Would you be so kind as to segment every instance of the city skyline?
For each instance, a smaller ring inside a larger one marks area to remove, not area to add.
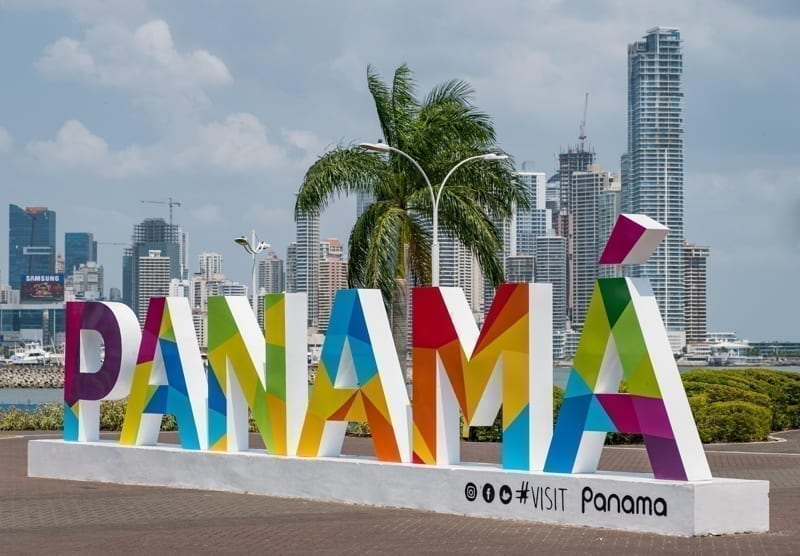
[[[139,201],[177,199],[173,219],[189,236],[187,260],[194,261],[202,250],[222,253],[229,278],[248,284],[250,261],[231,240],[253,228],[283,259],[294,232],[293,197],[309,164],[331,144],[376,140],[379,132],[365,86],[365,66],[371,62],[386,76],[405,60],[416,74],[422,96],[438,81],[464,77],[476,88],[475,104],[494,118],[501,146],[516,158],[517,168],[552,175],[556,168],[553,155],[577,142],[585,91],[590,93],[586,131],[598,164],[619,173],[619,158],[626,150],[626,95],[627,47],[656,25],[680,27],[684,44],[685,198],[684,237],[709,247],[709,331],[733,330],[750,339],[797,339],[793,317],[800,305],[790,286],[800,264],[794,255],[800,233],[800,171],[792,157],[797,142],[788,134],[800,117],[790,91],[799,90],[797,74],[784,71],[791,58],[788,37],[800,14],[792,4],[775,5],[769,10],[736,2],[676,3],[667,7],[589,3],[509,3],[501,13],[487,15],[478,3],[432,7],[425,15],[441,32],[403,37],[399,29],[424,27],[413,10],[392,4],[367,9],[318,7],[314,18],[291,7],[229,9],[200,1],[190,15],[174,7],[132,2],[108,8],[92,2],[74,2],[68,10],[51,8],[50,2],[0,2],[1,59],[15,79],[0,95],[0,182],[11,204],[48,207],[58,214],[57,248],[63,255],[65,231],[94,233],[107,287],[121,287],[122,248],[102,243],[128,242],[131,228],[145,217],[168,218],[168,208]],[[355,213],[355,198],[336,202],[321,216],[321,236],[347,239]],[[8,278],[6,241],[0,241],[0,277]],[[542,31],[534,36],[521,31],[533,23]],[[408,25],[392,24],[401,17]]]

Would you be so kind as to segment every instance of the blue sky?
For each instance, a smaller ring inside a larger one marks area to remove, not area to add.
[[[493,116],[501,146],[529,168],[553,173],[556,152],[577,140],[585,90],[590,93],[587,133],[602,165],[617,172],[626,140],[626,46],[655,25],[680,27],[684,38],[685,144],[685,224],[687,240],[711,246],[709,289],[709,329],[733,330],[750,339],[798,339],[800,244],[799,75],[794,36],[800,24],[800,2],[686,1],[658,2],[597,1],[283,2],[40,0],[0,0],[0,189],[5,204],[46,205],[57,212],[59,245],[66,231],[92,231],[100,242],[128,242],[133,224],[148,216],[168,216],[167,207],[139,202],[177,198],[176,219],[188,233],[191,271],[201,250],[221,252],[227,276],[249,284],[249,259],[230,239],[254,229],[282,255],[294,235],[292,200],[308,165],[333,144],[377,140],[379,131],[364,79],[368,62],[387,77],[404,61],[414,70],[421,95],[440,81],[458,77],[472,82],[476,104]],[[346,239],[356,210],[352,199],[342,199],[323,214],[322,236]],[[101,244],[100,259],[106,270],[106,286],[121,286],[121,247]],[[7,240],[0,241],[0,272],[7,283]],[[7,210],[0,211],[0,229],[7,230]]]

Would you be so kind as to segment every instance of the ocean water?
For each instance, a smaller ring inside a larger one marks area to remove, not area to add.
[[[63,401],[63,389],[59,388],[0,388],[0,409],[11,407],[17,407],[21,409],[32,409],[42,404],[55,402],[59,403]]]

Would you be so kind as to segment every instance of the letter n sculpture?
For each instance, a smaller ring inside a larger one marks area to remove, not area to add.
[[[647,278],[604,278],[596,282],[567,384],[562,405],[545,466],[545,472],[584,473],[595,472],[607,432],[635,433],[642,434],[655,479],[704,480],[712,478],[655,298]],[[646,216],[622,214],[618,219],[600,259],[600,264],[640,264],[645,262],[667,234],[668,228]],[[627,383],[627,393],[619,393],[621,379]]]

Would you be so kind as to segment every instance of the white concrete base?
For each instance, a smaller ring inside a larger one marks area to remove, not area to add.
[[[28,476],[37,477],[236,492],[378,506],[406,508],[453,514],[649,532],[682,536],[767,531],[769,527],[769,482],[718,478],[701,482],[660,481],[649,476],[612,473],[569,475],[504,471],[490,464],[467,464],[443,467],[382,463],[369,458],[349,457],[312,459],[274,456],[255,450],[237,453],[194,452],[167,445],[144,447],[121,446],[115,442],[73,443],[57,440],[33,440],[29,442]]]

